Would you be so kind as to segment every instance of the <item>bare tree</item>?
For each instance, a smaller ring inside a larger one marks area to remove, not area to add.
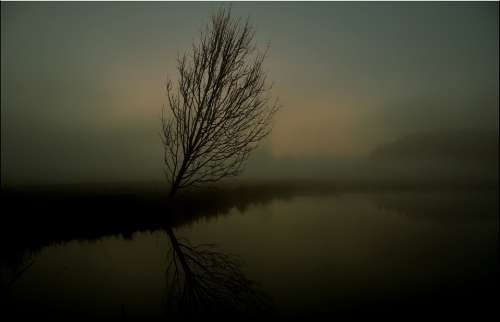
[[[272,311],[273,305],[271,298],[259,288],[257,284],[246,277],[242,269],[242,262],[238,256],[221,252],[212,244],[193,245],[187,240],[177,238],[171,228],[167,226],[166,231],[172,246],[167,257],[168,261],[166,274],[167,282],[167,308],[170,314],[178,313],[185,316],[195,316],[208,313],[253,314]]]
[[[255,149],[260,141],[270,133],[272,119],[279,107],[277,100],[272,102],[268,91],[272,88],[267,83],[263,65],[267,50],[263,52],[258,51],[254,43],[254,31],[248,20],[244,22],[232,18],[230,10],[221,8],[211,19],[205,30],[201,31],[199,42],[193,44],[190,53],[180,56],[177,61],[178,81],[174,84],[169,80],[166,87],[168,106],[171,113],[167,118],[165,105],[162,111],[162,139],[164,146],[164,154],[165,172],[171,185],[170,196],[182,188],[209,182],[215,182],[225,177],[237,175],[241,172],[250,152]]]

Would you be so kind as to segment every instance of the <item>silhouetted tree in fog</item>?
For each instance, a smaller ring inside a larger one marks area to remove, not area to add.
[[[234,176],[241,172],[250,152],[255,149],[260,141],[270,133],[272,117],[278,109],[277,101],[271,101],[265,73],[262,66],[267,52],[259,52],[254,43],[254,31],[249,23],[232,18],[230,10],[220,9],[201,33],[199,41],[193,44],[190,53],[179,56],[177,69],[179,78],[175,84],[168,80],[166,88],[168,103],[171,114],[167,116],[164,107],[162,111],[162,138],[164,146],[164,162],[166,166],[165,172],[171,185],[170,196],[182,188],[209,182],[214,182],[228,176]]]

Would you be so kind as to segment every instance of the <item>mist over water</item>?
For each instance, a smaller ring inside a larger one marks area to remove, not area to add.
[[[376,312],[421,308],[426,312],[433,308],[440,313],[452,309],[458,312],[471,313],[468,309],[457,307],[455,303],[463,303],[471,308],[489,310],[498,275],[498,194],[494,191],[408,191],[404,192],[330,193],[302,195],[281,198],[277,196],[263,203],[251,203],[243,208],[231,208],[222,216],[204,218],[203,212],[192,221],[175,229],[177,235],[195,245],[215,243],[219,252],[239,255],[244,261],[243,270],[248,278],[258,283],[260,289],[273,299],[272,314],[283,317],[326,314],[344,314],[362,308]],[[166,315],[167,267],[171,244],[163,229],[135,232],[127,237],[105,234],[97,238],[76,240],[48,245],[33,253],[26,253],[27,261],[33,261],[32,267],[11,287],[11,299],[16,303],[46,311],[60,318],[86,317],[116,319],[126,317],[130,319],[161,318]]]
[[[263,67],[283,108],[274,116],[272,131],[249,157],[242,175],[211,184],[179,190],[173,199],[165,176],[164,147],[160,138],[162,105],[166,104],[166,77],[177,80],[176,55],[190,49],[201,28],[220,3],[1,3],[1,154],[0,285],[0,319],[19,320],[35,317],[56,320],[185,320],[210,317],[239,319],[328,317],[403,319],[408,317],[463,318],[478,320],[495,313],[498,301],[499,171],[499,46],[498,3],[233,3],[230,10],[235,17],[250,17],[259,47],[271,43]]]

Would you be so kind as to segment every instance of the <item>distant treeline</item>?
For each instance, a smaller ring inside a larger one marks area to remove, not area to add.
[[[377,159],[405,159],[436,160],[440,159],[458,161],[474,161],[484,163],[489,163],[498,162],[499,146],[499,140],[498,133],[494,131],[466,130],[460,131],[445,131],[414,133],[398,139],[390,143],[379,146],[372,153],[372,158]]]

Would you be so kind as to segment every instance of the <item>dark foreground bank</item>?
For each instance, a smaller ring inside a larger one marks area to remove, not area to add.
[[[196,317],[195,313],[214,314],[219,317],[252,317],[302,318],[323,316],[327,318],[373,316],[400,319],[415,317],[468,317],[478,319],[495,313],[499,297],[498,278],[498,189],[497,185],[408,185],[340,184],[313,182],[234,183],[186,192],[169,201],[162,185],[75,185],[2,189],[2,233],[0,262],[2,270],[2,293],[8,314],[48,316],[54,319],[159,320],[171,317]],[[195,303],[183,294],[176,294],[175,300],[153,305],[157,298],[164,298],[178,287],[179,279],[188,294],[199,296],[200,285],[209,285],[212,291]],[[96,269],[98,263],[114,266],[113,277],[120,283],[114,286]],[[182,278],[168,270],[176,263]],[[111,252],[112,257],[100,257],[104,248]],[[211,243],[222,244],[225,248],[203,246]],[[174,284],[165,286],[171,276],[177,277]],[[149,298],[143,304],[138,298]],[[135,280],[133,273],[143,276]],[[73,300],[75,292],[82,295]]]

